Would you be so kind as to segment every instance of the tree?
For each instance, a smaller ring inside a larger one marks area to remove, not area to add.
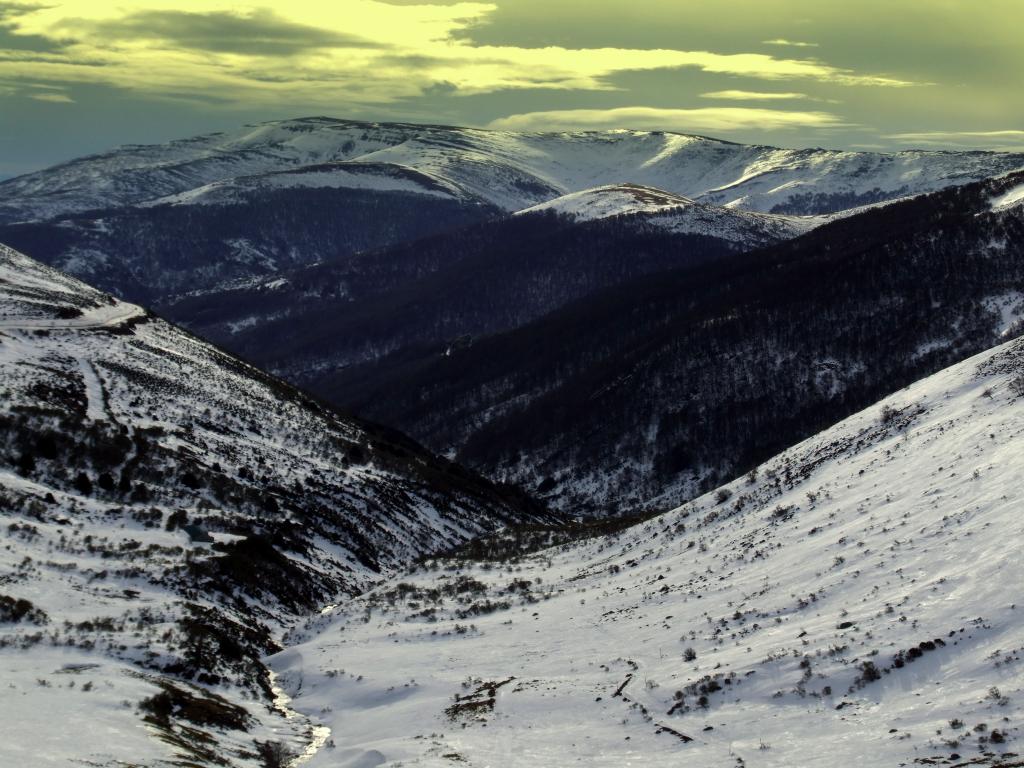
[[[17,470],[20,475],[26,477],[32,474],[36,468],[36,461],[34,455],[28,451],[24,451],[20,456],[17,463]]]
[[[91,495],[93,487],[91,480],[85,472],[79,472],[73,483],[75,489],[82,495]]]

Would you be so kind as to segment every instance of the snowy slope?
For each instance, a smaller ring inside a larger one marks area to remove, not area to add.
[[[1024,185],[1019,185],[1010,189],[992,201],[992,211],[998,211],[1004,210],[1024,204]]]
[[[6,735],[0,742],[2,765],[147,764],[173,760],[199,765],[259,765],[257,741],[302,740],[303,718],[287,719],[270,708],[271,680],[261,656],[277,648],[282,630],[320,607],[362,590],[409,560],[509,522],[545,516],[529,504],[430,454],[401,436],[342,417],[297,391],[148,314],[0,246],[0,516],[5,537],[0,554],[0,676],[6,685],[0,712]],[[67,724],[51,738],[39,739],[49,721]]]
[[[710,203],[756,211],[807,214],[831,212],[911,194],[919,194],[1024,167],[1024,154],[905,152],[890,154],[745,146],[708,138],[659,132],[619,131],[530,134],[440,126],[357,122],[318,117],[267,123],[160,145],[124,147],[0,183],[0,222],[39,220],[86,210],[138,204],[164,199],[174,202],[224,200],[206,190],[190,196],[182,194],[222,182],[243,188],[259,185],[251,177],[319,165],[315,179],[291,175],[268,182],[363,187],[401,171],[412,175],[409,185],[515,211],[573,192],[609,184],[638,183]]]
[[[141,204],[147,206],[166,204],[175,205],[206,204],[213,205],[243,204],[246,195],[259,191],[290,189],[326,189],[337,188],[383,192],[403,192],[443,197],[459,197],[459,190],[443,180],[437,180],[412,169],[401,166],[379,163],[363,164],[356,162],[304,166],[295,170],[279,171],[215,182],[180,193],[157,199]]]
[[[674,211],[693,204],[692,200],[682,196],[638,184],[625,183],[602,186],[571,193],[522,210],[517,214],[527,214],[542,211],[552,211],[586,221],[620,215]]]
[[[667,232],[704,235],[742,244],[751,248],[796,237],[832,220],[833,216],[795,216],[759,213],[696,202],[688,198],[651,187],[628,183],[603,186],[571,193],[519,211],[516,216],[551,211],[582,222],[618,217],[629,217],[629,223],[649,225]]]
[[[307,627],[304,642],[279,654],[272,663],[298,708],[331,730],[331,738],[308,766],[497,766],[630,765],[777,766],[1019,765],[1024,711],[1024,621],[1021,586],[1024,485],[1024,340],[981,354],[912,386],[776,457],[745,477],[677,509],[619,533],[516,556],[513,537],[499,537],[459,559],[431,561]]]

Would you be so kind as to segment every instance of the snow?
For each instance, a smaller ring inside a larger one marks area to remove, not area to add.
[[[352,162],[348,167],[338,163],[331,167],[317,166],[296,171],[282,171],[215,182],[194,189],[144,202],[143,207],[158,205],[227,205],[245,203],[245,193],[261,189],[277,190],[302,188],[363,190],[381,192],[403,192],[436,197],[457,196],[458,190],[450,185],[428,186],[426,180],[402,173],[402,169],[381,165],[363,166]]]
[[[1024,183],[1011,189],[993,200],[991,206],[993,211],[1001,211],[1023,203],[1024,203]]]
[[[104,400],[104,393],[101,381],[93,365],[87,359],[79,359],[79,367],[84,383],[84,391],[87,403],[86,418],[93,421],[107,421],[107,414],[103,404]]]
[[[1024,317],[1024,294],[1019,291],[1010,291],[986,298],[983,303],[989,310],[999,316],[997,332],[1000,337],[1006,337],[1019,325]]]
[[[712,236],[752,247],[798,236],[834,219],[834,216],[791,216],[750,212],[739,209],[705,204],[659,189],[633,184],[616,184],[571,193],[519,211],[514,215],[528,215],[541,212],[556,212],[582,222],[615,217],[631,217],[668,232]]]
[[[9,730],[0,742],[0,763],[6,766],[67,766],[69,755],[82,764],[105,765],[130,754],[135,764],[153,764],[174,759],[174,749],[152,737],[130,703],[152,696],[158,688],[138,675],[131,664],[117,662],[103,655],[75,649],[52,649],[40,647],[19,656],[19,664],[3,664],[3,695],[0,699],[0,715]],[[18,737],[30,733],[32,738]]]
[[[552,211],[587,221],[613,216],[637,213],[655,213],[674,210],[693,204],[693,200],[652,188],[633,184],[609,185],[571,193],[519,211],[517,215],[545,211]]]
[[[291,705],[331,729],[333,741],[308,762],[311,768],[367,759],[367,764],[516,766],[666,764],[779,766],[892,765],[934,762],[998,766],[1018,750],[1024,705],[1024,608],[1014,587],[1024,562],[1020,547],[1024,432],[1024,343],[1015,340],[923,380],[773,459],[745,478],[623,533],[503,562],[437,561],[411,571],[309,625],[303,641],[275,658],[273,668],[299,685]],[[456,585],[463,578],[481,584],[434,602],[428,591]],[[881,679],[859,683],[866,661],[876,665]],[[509,601],[509,607],[472,615],[485,602]],[[713,681],[706,708],[696,687]],[[684,707],[671,714],[676,691],[683,691]]]

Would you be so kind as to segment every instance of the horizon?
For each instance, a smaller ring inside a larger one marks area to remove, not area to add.
[[[327,8],[311,0],[268,0],[240,5],[208,0],[130,0],[114,7],[82,0],[67,0],[45,5],[27,0],[0,0],[0,179],[15,176],[127,144],[152,144],[306,114],[328,114],[375,122],[405,122],[530,131],[633,129],[700,135],[746,144],[859,151],[943,150],[1024,151],[1024,102],[1006,98],[1024,67],[1024,9],[1012,0],[987,3],[865,0],[855,5],[825,5],[807,0],[740,0],[727,15],[710,0],[654,0],[641,6],[617,0],[594,6],[581,0],[468,2],[449,0],[352,0]]]

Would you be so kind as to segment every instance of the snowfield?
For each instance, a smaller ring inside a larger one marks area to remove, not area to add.
[[[331,730],[330,740],[307,766],[507,766],[622,765],[779,766],[1018,765],[1024,708],[1023,504],[1024,500],[1024,340],[1001,345],[918,383],[793,448],[713,493],[619,533],[520,555],[500,554],[502,542],[512,551],[516,536],[498,537],[460,557],[431,560],[309,624],[271,663],[298,710]]]

